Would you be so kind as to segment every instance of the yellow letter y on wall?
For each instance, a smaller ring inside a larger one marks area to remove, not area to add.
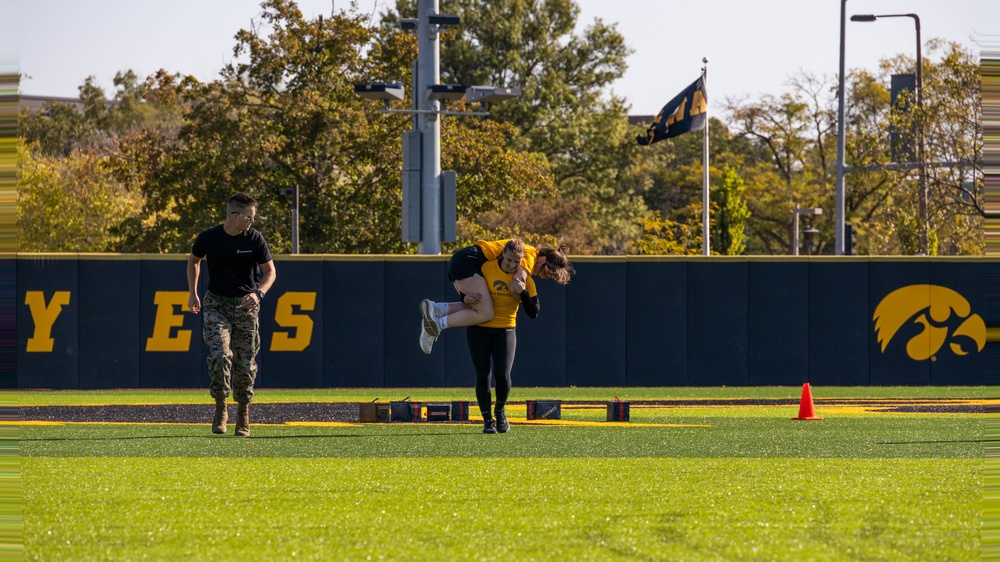
[[[26,352],[53,352],[54,340],[51,336],[51,330],[57,318],[61,312],[62,307],[70,303],[70,291],[56,291],[48,305],[46,306],[43,291],[26,291],[25,303],[29,307],[35,327],[33,336],[27,340]]]

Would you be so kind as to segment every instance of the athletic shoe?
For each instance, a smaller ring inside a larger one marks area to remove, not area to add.
[[[505,410],[502,408],[500,408],[495,411],[496,424],[496,428],[498,433],[507,433],[510,429],[510,424],[505,414]]]
[[[497,434],[497,428],[496,423],[493,419],[484,420],[484,425],[483,434]]]
[[[430,354],[432,350],[432,347],[436,339],[428,334],[426,329],[422,325],[421,332],[419,338],[419,344],[422,351],[426,354]]]
[[[429,316],[431,319],[435,320],[439,319],[442,315],[438,310],[436,306],[436,302],[428,299],[424,299],[421,303],[421,310],[425,317]],[[425,312],[425,309],[429,310],[429,312]]]
[[[435,311],[434,302],[427,299],[423,299],[420,304],[420,308],[423,319],[423,328],[426,333],[435,339],[440,335],[440,328],[437,322],[437,317]]]

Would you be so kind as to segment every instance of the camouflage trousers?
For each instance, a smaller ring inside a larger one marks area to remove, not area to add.
[[[240,307],[240,299],[222,297],[211,293],[206,293],[203,304],[203,337],[208,349],[208,366],[211,379],[209,392],[214,399],[225,398],[232,394],[237,403],[251,403],[253,396],[253,389],[257,371],[256,357],[260,347],[258,308],[247,310]]]

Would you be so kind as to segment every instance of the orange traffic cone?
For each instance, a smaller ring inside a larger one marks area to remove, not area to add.
[[[803,385],[798,418],[791,418],[794,420],[821,420],[824,419],[815,415],[813,400],[809,383],[804,383]]]

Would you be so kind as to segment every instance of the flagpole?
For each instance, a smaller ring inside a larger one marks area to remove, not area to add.
[[[709,184],[709,123],[708,106],[706,102],[705,119],[705,124],[703,130],[703,254],[706,256],[710,255],[710,207]],[[702,69],[702,78],[705,89],[707,92],[707,68],[708,58],[704,56],[702,60],[705,65]]]

